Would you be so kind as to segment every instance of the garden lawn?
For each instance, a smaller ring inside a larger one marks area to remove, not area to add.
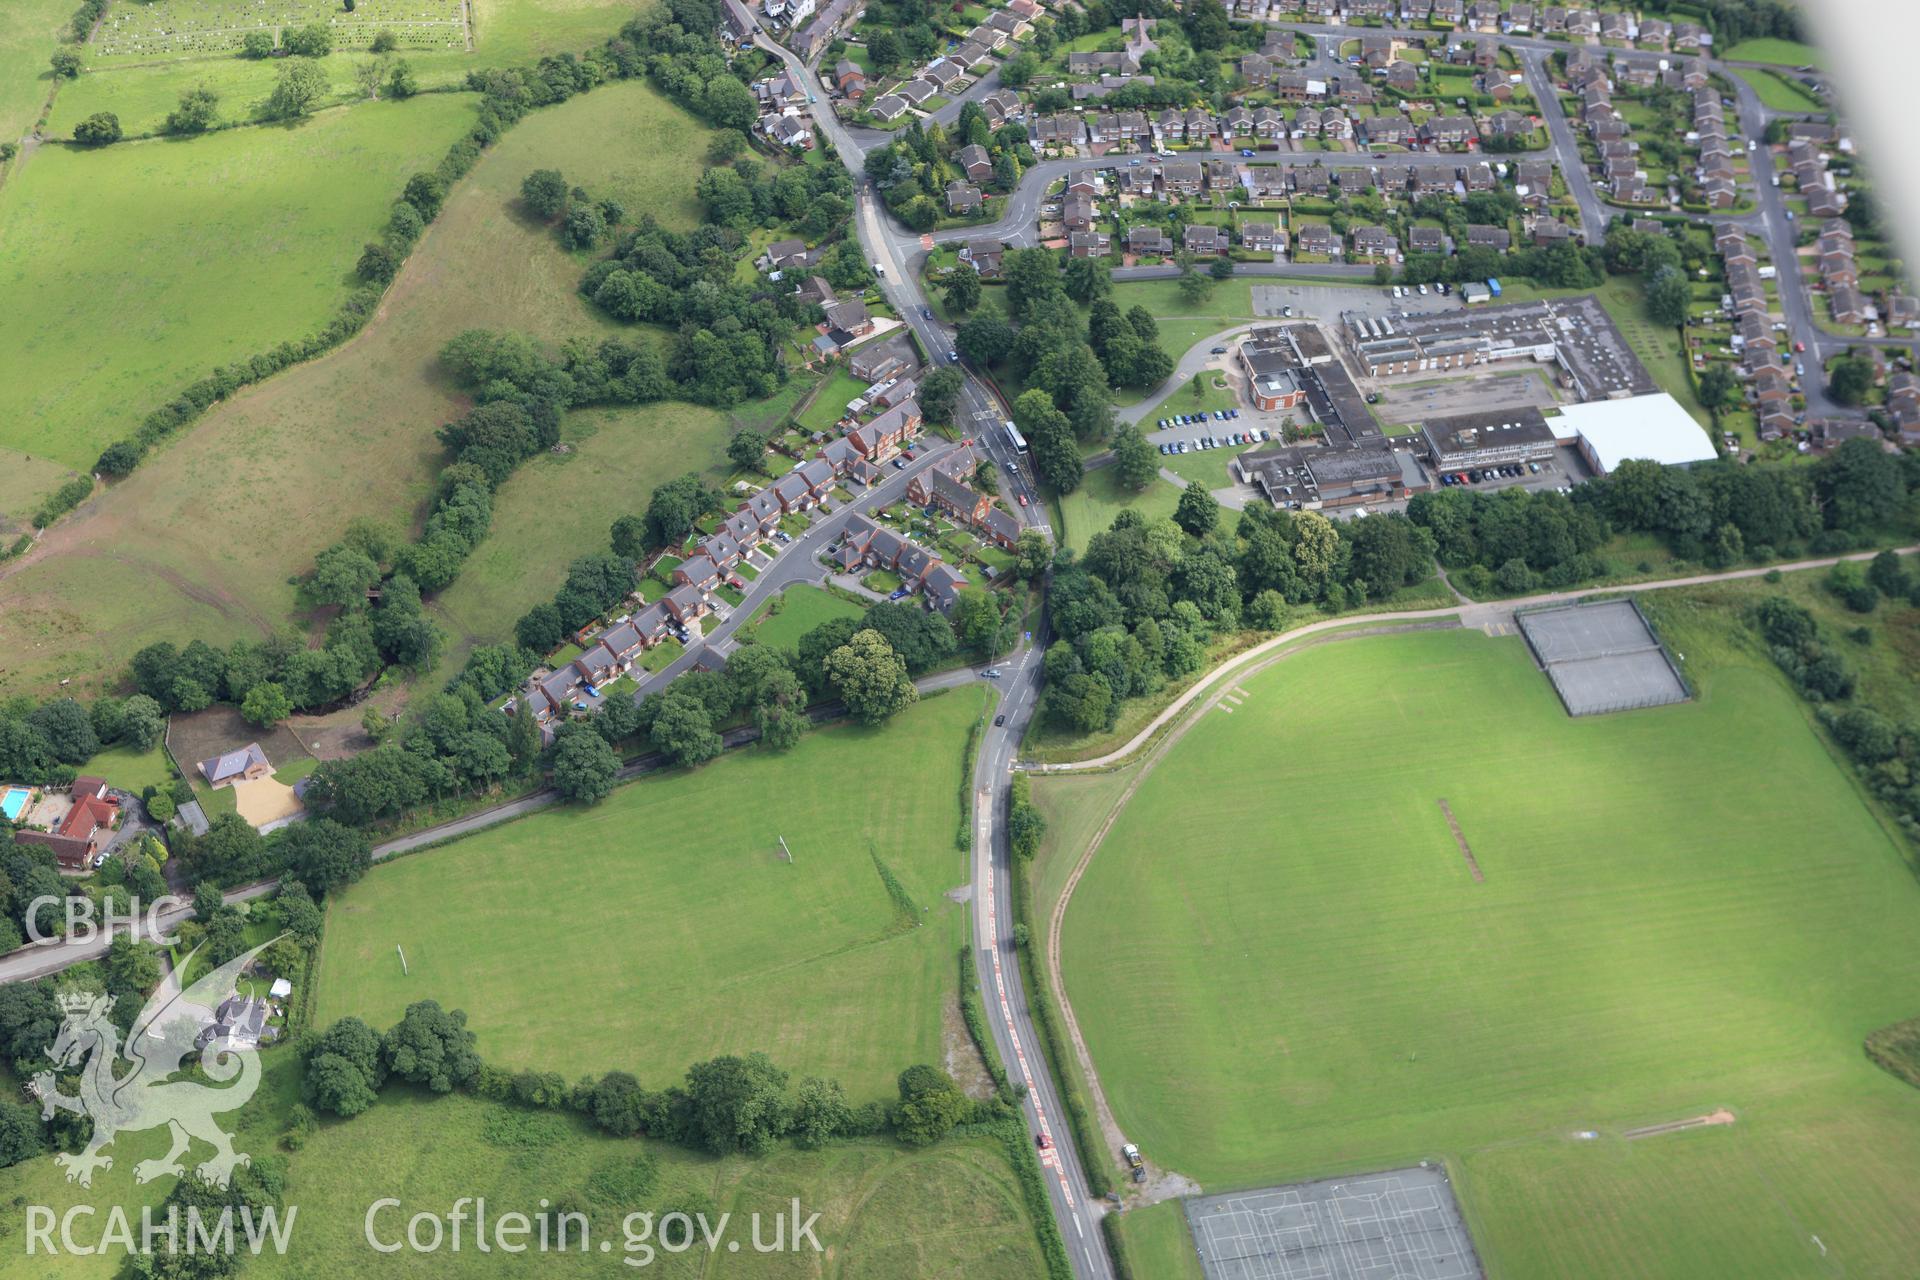
[[[767,1050],[784,1068],[838,1078],[856,1102],[892,1095],[896,1073],[912,1063],[943,1061],[943,1012],[955,996],[954,949],[966,923],[966,908],[943,896],[966,877],[965,856],[955,848],[968,726],[984,712],[985,694],[972,688],[934,697],[879,729],[845,725],[815,732],[789,753],[745,750],[695,770],[640,780],[590,809],[551,810],[378,869],[331,905],[318,1006],[322,1022],[351,1013],[384,1027],[423,995],[468,1011],[482,1054],[496,1062],[565,1073],[624,1068],[655,1088],[678,1080],[688,1064],[719,1054]],[[922,909],[903,922],[872,859],[876,852]],[[885,780],[853,791],[825,783],[832,776]],[[410,975],[402,973],[394,946],[404,947]],[[780,858],[781,835],[793,853],[792,865]]]
[[[770,601],[753,622],[753,633],[758,643],[789,649],[795,648],[800,638],[814,628],[835,617],[859,617],[863,611],[860,606],[818,587],[803,583],[787,587],[775,601]],[[779,605],[778,613],[772,610],[775,603]]]
[[[82,770],[86,774],[102,778],[112,787],[139,795],[148,784],[164,790],[176,777],[163,746],[157,744],[147,752],[135,752],[131,747],[119,746],[106,748],[87,761]]]
[[[619,516],[643,510],[649,491],[689,469],[704,470],[710,480],[722,475],[727,422],[721,411],[682,404],[657,403],[576,411],[563,424],[563,438],[573,445],[572,453],[543,455],[524,463],[494,495],[492,530],[466,563],[459,578],[433,601],[432,612],[447,628],[451,642],[430,688],[439,688],[459,667],[472,647],[511,639],[514,622],[532,606],[552,599],[574,558],[608,548],[610,526]]]
[[[848,403],[866,390],[869,384],[853,377],[842,369],[837,368],[821,386],[819,392],[809,406],[796,418],[797,424],[808,431],[829,432],[846,413]]]
[[[1916,1013],[1920,889],[1901,854],[1764,657],[1683,646],[1700,702],[1571,721],[1519,640],[1463,631],[1355,640],[1305,651],[1240,684],[1250,694],[1230,715],[1207,713],[1141,785],[1080,884],[1063,926],[1066,985],[1120,1124],[1158,1162],[1219,1189],[1446,1157],[1488,1276],[1916,1274],[1920,1244],[1910,1229],[1910,1170],[1920,1158],[1920,1111],[1909,1088],[1871,1066],[1860,1049],[1866,1031]],[[1623,1130],[1697,1115],[1730,1107],[1737,1124],[1629,1142]],[[1437,804],[1447,800],[1486,879],[1475,884]],[[1248,762],[1278,770],[1274,786],[1245,786]]]
[[[474,326],[522,330],[550,343],[618,331],[576,293],[586,260],[561,248],[552,232],[522,215],[517,193],[527,171],[544,165],[679,230],[695,224],[692,188],[703,163],[707,131],[644,84],[622,81],[530,115],[489,151],[454,191],[365,330],[346,346],[240,393],[153,455],[134,474],[49,531],[35,560],[0,579],[0,652],[6,653],[5,689],[43,689],[70,675],[78,692],[98,689],[129,652],[157,639],[228,641],[285,625],[296,605],[290,582],[358,516],[409,528],[419,519],[445,455],[433,432],[468,405],[439,368],[438,352],[457,333]],[[470,121],[471,99],[435,95],[396,107],[356,108],[293,132],[242,130],[188,143],[140,143],[123,153],[183,156],[252,138],[291,148],[333,122],[444,110],[450,131]],[[363,214],[330,257],[329,309],[350,265],[404,180],[404,169],[368,186]],[[117,160],[121,148],[86,157],[43,147],[25,173],[34,180],[62,165]],[[137,287],[141,305],[96,322],[124,334],[126,315],[164,306],[130,267],[116,298]],[[78,353],[117,349],[76,338],[49,357],[69,379]],[[161,392],[155,389],[107,427],[88,428],[104,439],[116,438]],[[604,145],[615,135],[672,138],[643,154]],[[253,273],[223,251],[208,283]],[[36,307],[61,313],[91,309],[48,294]],[[41,273],[17,239],[13,261],[15,273]],[[29,431],[49,417],[25,413],[0,431]],[[154,386],[174,389],[202,364],[197,360]],[[132,328],[175,339],[170,326],[154,319]],[[8,184],[0,197],[2,211],[32,186]],[[281,219],[259,233],[275,244],[289,232]],[[438,160],[445,137],[421,148],[423,165]],[[211,257],[217,247],[184,229],[178,233]],[[264,345],[257,331],[233,345],[243,353]],[[126,193],[124,217],[150,193]],[[708,422],[708,410],[680,408],[689,421]],[[0,331],[21,323],[18,309],[0,318]],[[359,186],[321,173],[316,185]],[[24,356],[10,347],[0,365]],[[17,382],[0,397],[24,395]],[[35,371],[43,389],[56,379]],[[73,237],[54,235],[56,251]]]

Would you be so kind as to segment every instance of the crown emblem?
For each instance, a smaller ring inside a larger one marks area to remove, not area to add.
[[[104,1013],[112,1008],[114,1000],[111,996],[103,997],[98,994],[82,991],[59,992],[56,999],[64,1014],[71,1016],[88,1013],[97,1001],[105,1000],[100,1009]]]

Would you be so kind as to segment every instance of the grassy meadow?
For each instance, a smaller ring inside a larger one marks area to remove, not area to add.
[[[377,1254],[366,1243],[363,1224],[373,1200],[394,1196],[404,1205],[376,1219],[384,1240],[414,1212],[444,1213],[461,1197],[486,1197],[490,1217],[565,1199],[588,1216],[595,1238],[611,1241],[614,1258],[647,1256],[626,1252],[621,1221],[631,1212],[731,1214],[743,1243],[739,1252],[654,1253],[643,1274],[712,1278],[805,1276],[1007,1280],[1039,1274],[1043,1267],[1033,1226],[1005,1153],[991,1138],[954,1139],[922,1152],[879,1141],[838,1145],[813,1153],[784,1148],[762,1159],[714,1158],[662,1144],[610,1138],[571,1114],[525,1111],[463,1095],[440,1096],[391,1085],[372,1109],[353,1120],[323,1122],[297,1153],[282,1153],[277,1143],[297,1094],[297,1065],[289,1049],[268,1052],[259,1093],[237,1115],[236,1148],[286,1162],[287,1204],[297,1207],[289,1252],[247,1260],[246,1276],[606,1276],[616,1264],[603,1254],[484,1254],[473,1248],[470,1223],[460,1252]],[[138,1225],[140,1205],[157,1205],[171,1182],[134,1183],[133,1162],[163,1153],[166,1130],[123,1134],[112,1149],[116,1161],[87,1191],[65,1182],[49,1156],[0,1171],[0,1193],[12,1204],[48,1205],[57,1213],[82,1203],[98,1206],[97,1228],[110,1204],[124,1208]],[[0,1276],[50,1280],[111,1274],[119,1263],[68,1254],[25,1256],[18,1209],[7,1213]],[[821,1217],[814,1230],[828,1254],[758,1255],[752,1249],[748,1215],[786,1210],[793,1197]],[[651,1161],[654,1176],[635,1172]]]
[[[112,674],[125,654],[155,639],[217,639],[284,625],[294,609],[293,578],[357,516],[409,526],[418,516],[444,455],[432,432],[466,405],[438,367],[438,350],[457,332],[475,326],[518,329],[550,342],[613,331],[575,291],[585,260],[519,211],[518,189],[527,172],[545,166],[677,228],[695,224],[692,189],[702,163],[707,131],[642,83],[620,82],[531,115],[492,148],[452,193],[363,333],[331,354],[282,373],[220,405],[109,492],[51,529],[36,557],[0,577],[0,650],[9,656],[0,686],[40,689],[67,675],[81,688]],[[657,422],[689,444],[688,427],[712,420],[707,410],[665,405],[630,415],[636,426]],[[402,181],[378,183],[359,228],[331,259],[344,271]],[[703,461],[633,442],[628,452],[661,457],[658,481]],[[188,144],[142,143],[126,152],[191,150],[275,132],[241,131]],[[439,97],[404,104],[401,114],[426,106],[464,124],[472,107],[462,99]],[[676,144],[644,153],[608,145],[607,138],[666,135]],[[627,501],[641,507],[650,484],[636,470]],[[378,118],[377,106],[334,114],[341,121]],[[475,558],[537,554],[532,545],[517,553],[488,546]],[[29,172],[68,156],[43,151]],[[97,343],[60,349],[68,363]],[[545,534],[529,520],[520,526],[536,544]],[[121,432],[99,429],[102,444]],[[437,158],[444,138],[425,152]]]
[[[0,8],[0,141],[17,143],[33,126],[54,83],[48,60],[65,35],[75,6],[64,0],[12,0]]]
[[[1216,1190],[1445,1157],[1489,1276],[1911,1274],[1920,1269],[1906,1173],[1920,1157],[1920,1113],[1909,1090],[1863,1058],[1865,1032],[1916,1012],[1920,891],[1903,856],[1764,656],[1675,635],[1702,696],[1693,704],[1571,721],[1519,640],[1463,631],[1362,639],[1316,648],[1239,683],[1251,695],[1231,713],[1213,710],[1149,774],[1115,824],[1068,907],[1062,942],[1066,985],[1120,1125],[1158,1161]],[[1629,1141],[1623,1131],[1722,1108],[1736,1123]],[[1474,883],[1437,804],[1446,799],[1486,878]],[[1245,786],[1246,769],[1265,767],[1268,785]]]
[[[620,1067],[656,1087],[678,1079],[688,1064],[715,1054],[763,1049],[788,1070],[838,1077],[854,1101],[892,1095],[894,1077],[908,1064],[943,1061],[943,1013],[958,980],[953,951],[965,924],[965,908],[943,896],[968,874],[955,842],[966,730],[985,708],[985,693],[971,687],[934,697],[878,730],[848,725],[817,731],[784,755],[756,750],[624,786],[594,809],[548,811],[378,869],[331,905],[317,1009],[323,1022],[351,1012],[383,1026],[425,994],[468,1011],[483,1054],[499,1062],[577,1073]],[[877,853],[924,912],[906,924],[873,861]],[[781,861],[777,839],[784,834],[795,861]],[[402,974],[394,946],[404,947],[411,976]]]
[[[409,173],[431,165],[470,122],[472,105],[461,97],[433,96],[361,111],[325,113],[294,128],[230,131],[187,142],[134,142],[94,152],[43,145],[0,192],[0,289],[16,302],[0,314],[0,448],[88,468],[104,445],[130,434],[146,412],[209,368],[317,328],[337,308],[361,244],[378,228]]]
[[[459,578],[431,602],[432,612],[451,637],[439,677],[426,683],[437,688],[458,669],[473,646],[511,638],[513,623],[533,605],[551,599],[573,558],[607,547],[610,526],[618,516],[643,510],[650,488],[686,469],[704,469],[715,482],[723,473],[728,420],[723,412],[679,402],[580,410],[567,416],[562,433],[572,452],[542,455],[522,465],[495,495],[493,525],[488,538],[468,560]]]

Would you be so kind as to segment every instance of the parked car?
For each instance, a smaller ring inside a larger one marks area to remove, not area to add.
[[[1422,296],[1428,295],[1429,291],[1428,285],[1424,283],[1418,284],[1418,293]]]
[[[1020,506],[1024,508],[1030,504],[1027,496],[1025,493],[1018,495],[1018,502]]]
[[[1224,346],[1216,346],[1211,349],[1211,354],[1225,354],[1228,349]]]

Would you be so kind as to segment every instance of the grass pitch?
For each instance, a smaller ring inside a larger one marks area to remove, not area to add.
[[[952,953],[966,910],[942,896],[966,877],[965,856],[954,848],[966,728],[984,711],[985,693],[971,687],[932,698],[879,730],[843,726],[817,732],[785,755],[751,750],[698,769],[631,783],[593,809],[546,812],[374,871],[331,907],[318,1004],[322,1022],[352,1012],[384,1026],[422,995],[468,1011],[483,1054],[496,1061],[563,1071],[627,1069],[656,1087],[679,1079],[688,1064],[717,1054],[764,1049],[788,1070],[838,1077],[856,1101],[891,1095],[896,1074],[909,1064],[942,1061],[942,1015],[957,980]],[[876,851],[924,912],[922,925],[903,924],[874,863]],[[786,836],[794,864],[780,860],[776,838]],[[411,976],[402,975],[394,945],[404,946]]]
[[[1920,1245],[1902,1224],[1920,1132],[1910,1093],[1862,1057],[1863,1034],[1915,1011],[1920,889],[1895,846],[1765,660],[1683,644],[1700,701],[1625,715],[1569,721],[1518,640],[1449,632],[1350,641],[1307,651],[1242,684],[1251,696],[1231,713],[1211,711],[1140,786],[1070,903],[1063,942],[1067,986],[1119,1122],[1157,1161],[1218,1189],[1446,1156],[1489,1275],[1670,1275],[1915,1274]],[[1629,1141],[1625,1129],[1698,1115],[1724,1105],[1737,1124]],[[1437,804],[1446,799],[1486,877],[1475,884]]]

